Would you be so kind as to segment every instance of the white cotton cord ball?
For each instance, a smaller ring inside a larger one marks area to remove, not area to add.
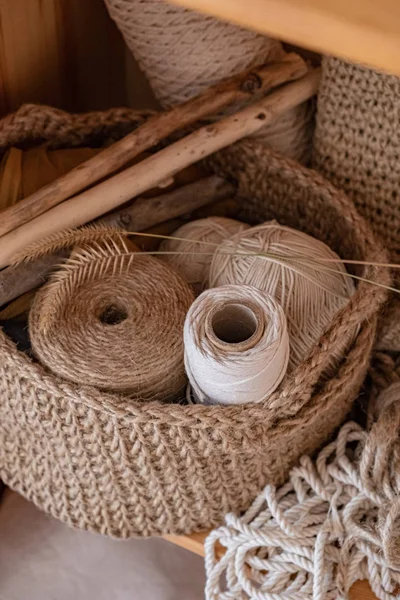
[[[348,301],[355,290],[355,286],[339,257],[324,243],[304,233],[271,221],[250,229],[222,243],[214,254],[209,274],[209,286],[213,287],[231,284],[251,285],[269,293],[281,304],[287,318],[290,341],[290,356],[289,369],[293,368],[305,359],[326,328],[332,321],[335,315]],[[257,255],[257,253],[268,253],[270,257]],[[344,349],[338,348],[338,356]]]
[[[279,304],[267,293],[248,286],[228,285],[204,291],[195,301],[187,313],[184,329],[185,367],[190,382],[193,399],[196,403],[234,405],[262,402],[267,399],[278,386],[286,373],[289,357],[289,341],[285,315]]]
[[[231,236],[248,229],[249,225],[236,220],[223,217],[209,217],[190,222],[182,226],[172,234],[171,238],[182,238],[165,240],[160,246],[160,257],[176,270],[193,288],[197,295],[205,289],[213,254],[220,243]]]

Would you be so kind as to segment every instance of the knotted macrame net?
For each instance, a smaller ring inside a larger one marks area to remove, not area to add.
[[[207,584],[206,589],[206,600],[339,600],[348,598],[348,591],[356,580],[367,579],[375,595],[381,600],[395,600],[400,587],[400,381],[385,390],[373,404],[377,418],[369,432],[353,421],[346,423],[341,429],[335,440],[326,446],[313,461],[308,455],[301,458],[299,466],[291,470],[289,479],[282,487],[266,486],[244,515],[227,514],[224,525],[211,533],[205,542]]]

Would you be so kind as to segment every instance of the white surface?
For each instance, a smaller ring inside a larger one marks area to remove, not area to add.
[[[86,532],[73,530],[47,516],[15,493],[7,493],[0,506],[0,600],[199,600],[203,598],[204,580],[203,559],[160,539],[117,541]]]

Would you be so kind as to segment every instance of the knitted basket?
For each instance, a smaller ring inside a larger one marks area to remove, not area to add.
[[[328,56],[322,62],[323,74],[318,96],[318,106],[313,153],[313,166],[339,188],[343,189],[354,202],[357,209],[369,222],[375,234],[380,236],[390,251],[392,262],[400,263],[400,78]],[[400,350],[400,302],[396,297],[386,313],[381,325],[378,347],[387,350]]]
[[[349,303],[337,316],[305,362],[295,369],[268,401],[262,404],[234,406],[189,406],[156,403],[138,404],[125,398],[102,393],[90,387],[79,387],[56,377],[18,351],[12,341],[0,330],[0,477],[12,488],[25,496],[46,512],[70,525],[121,538],[175,533],[181,534],[217,526],[227,511],[243,511],[267,481],[280,485],[300,455],[313,451],[332,434],[345,417],[364,379],[376,330],[377,315],[385,299],[385,290],[362,281]],[[382,261],[387,257],[376,243],[370,230],[348,199],[318,174],[272,153],[254,141],[245,141],[215,155],[209,162],[209,167],[222,174],[236,179],[239,187],[238,217],[258,222],[275,217],[283,224],[300,228],[329,244],[336,252],[348,258]],[[14,144],[23,145],[36,139],[58,147],[99,141],[100,132],[106,140],[140,124],[142,116],[130,111],[112,111],[104,114],[72,116],[42,107],[25,107],[0,122],[0,145],[5,147],[7,139]],[[352,328],[359,332],[337,368],[333,377],[326,379],[326,368],[336,347]],[[367,267],[366,276],[376,282],[388,283],[387,270]]]

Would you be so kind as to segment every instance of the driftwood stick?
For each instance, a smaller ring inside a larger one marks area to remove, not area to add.
[[[297,79],[307,72],[306,63],[297,55],[292,53],[283,58],[280,62],[273,63],[246,72],[210,88],[199,96],[169,111],[155,115],[133,132],[60,178],[42,188],[22,201],[0,213],[0,236],[29,221],[65,200],[77,194],[102,179],[116,172],[133,159],[176,131],[189,126],[205,117],[216,113],[231,103],[247,101],[256,93],[267,92],[285,82]]]
[[[47,275],[66,259],[69,253],[68,251],[64,251],[39,258],[31,263],[21,263],[14,267],[9,267],[0,272],[0,307],[13,300],[19,296],[43,284],[46,281]]]
[[[142,231],[158,224],[191,212],[210,203],[226,198],[235,194],[236,189],[234,185],[221,177],[212,175],[157,197],[149,198],[138,198],[130,207],[115,212],[101,219],[102,223],[123,228],[129,231]]]
[[[28,245],[61,230],[80,226],[110,211],[134,197],[157,185],[184,168],[241,139],[252,134],[274,121],[277,117],[313,96],[317,91],[320,78],[320,70],[316,69],[297,81],[287,84],[256,103],[214,124],[203,127],[122,172],[73,198],[67,200],[36,218],[0,238],[0,267],[10,264],[14,255]]]
[[[157,197],[149,198],[138,198],[130,207],[114,212],[102,219],[103,223],[133,231],[142,231],[164,222],[189,213],[210,203],[232,196],[235,192],[235,186],[217,175],[212,175]],[[14,267],[9,267],[0,272],[0,307],[28,291],[44,283],[49,274],[68,257],[69,251],[62,251],[38,259],[33,262],[21,263]]]

